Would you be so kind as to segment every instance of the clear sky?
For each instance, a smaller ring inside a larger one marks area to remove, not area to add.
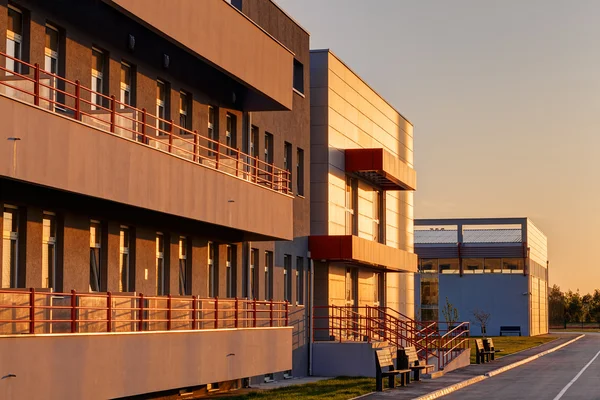
[[[600,262],[596,264],[593,250],[600,245],[600,77],[600,1],[509,0],[499,1],[463,0],[441,1],[417,0],[276,0],[278,4],[311,33],[311,48],[329,48],[415,125],[415,165],[418,175],[418,190],[415,196],[416,218],[449,217],[489,217],[528,216],[547,235],[549,243],[550,283],[569,289],[587,292],[600,287]]]

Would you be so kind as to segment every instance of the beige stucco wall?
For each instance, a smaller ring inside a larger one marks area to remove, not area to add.
[[[413,169],[413,127],[410,123],[331,52],[324,50],[311,52],[311,235],[346,235],[346,179],[344,150],[359,148],[383,148]],[[386,191],[386,245],[414,253],[413,222],[413,193],[409,191]],[[411,273],[387,273],[387,302],[389,306],[410,316],[414,314],[414,285]],[[359,181],[358,194],[358,236],[368,240],[374,240],[374,225],[376,192],[366,183]],[[339,277],[334,266],[330,271],[329,297],[334,302],[338,284],[343,289],[343,276]],[[359,296],[367,300],[368,294],[374,292],[368,284],[364,282],[359,285]]]
[[[0,372],[2,376],[13,374],[17,377],[0,380],[0,398],[7,400],[34,399],[58,400],[71,399],[108,399],[237,379],[292,369],[292,327],[280,328],[215,330],[121,334],[44,335],[0,338]]]

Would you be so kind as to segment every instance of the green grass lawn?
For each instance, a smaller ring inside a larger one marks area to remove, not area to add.
[[[492,337],[496,349],[504,350],[496,354],[496,357],[500,357],[504,356],[533,347],[538,346],[551,341],[557,339],[557,336],[551,335],[542,335],[538,336],[529,337],[521,336],[510,336]],[[472,364],[476,362],[475,351],[475,338],[471,338],[471,362]]]
[[[344,400],[375,391],[375,378],[369,378],[337,377],[339,378],[323,380],[318,382],[301,385],[297,385],[275,389],[248,393],[243,395],[228,397],[228,400],[236,399],[237,400],[258,399],[281,400],[301,399],[313,400],[325,398],[329,400]],[[384,388],[387,384],[387,379],[384,379]]]

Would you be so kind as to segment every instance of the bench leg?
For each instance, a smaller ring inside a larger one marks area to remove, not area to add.
[[[416,369],[415,371],[414,369],[414,380],[416,381],[420,381],[420,369]]]
[[[381,377],[377,377],[376,380],[376,391],[378,392],[382,392],[383,390],[383,378]]]
[[[401,373],[400,376],[400,383],[401,387],[405,387],[406,386],[405,377],[405,373]]]
[[[496,354],[492,353],[491,353],[490,357],[491,355],[491,360],[494,361],[495,359],[495,355]]]
[[[476,354],[476,364],[481,364],[481,356],[482,358],[481,354],[477,353]]]
[[[396,378],[395,375],[390,375],[388,378],[388,387],[391,388],[395,388],[396,386],[396,381],[395,383]]]

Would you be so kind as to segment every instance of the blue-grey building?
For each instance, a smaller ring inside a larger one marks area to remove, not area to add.
[[[548,333],[548,306],[547,301],[548,277],[547,237],[527,218],[472,218],[467,219],[427,219],[415,220],[415,251],[418,256],[419,273],[415,275],[415,313],[421,320],[444,321],[442,310],[448,300],[458,311],[460,321],[471,321],[471,335],[481,335],[481,328],[474,315],[477,311],[490,314],[486,325],[487,335],[494,336],[499,335],[501,326],[519,326],[523,335],[530,336]]]

